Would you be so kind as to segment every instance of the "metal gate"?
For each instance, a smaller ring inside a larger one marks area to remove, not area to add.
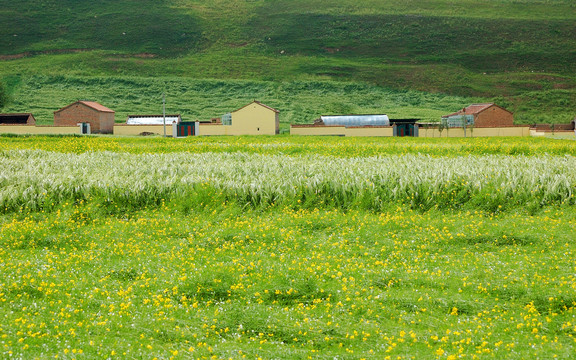
[[[410,136],[411,137],[415,136],[414,130],[415,128],[415,124],[409,123],[399,123],[401,124],[396,124],[396,133],[393,135],[400,137]]]
[[[177,137],[195,136],[196,134],[196,123],[194,122],[182,122],[177,125]]]

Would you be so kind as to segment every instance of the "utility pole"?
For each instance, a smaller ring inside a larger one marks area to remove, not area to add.
[[[163,93],[163,123],[164,137],[166,137],[166,123],[165,106],[165,93]]]

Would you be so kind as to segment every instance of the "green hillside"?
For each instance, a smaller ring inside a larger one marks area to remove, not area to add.
[[[399,2],[388,0],[367,0],[360,2],[348,0],[187,0],[141,1],[127,0],[90,2],[85,0],[0,0],[0,107],[2,86],[8,95],[2,111],[36,111],[41,123],[50,123],[52,111],[78,98],[100,101],[110,107],[119,106],[119,122],[125,113],[158,112],[158,92],[167,91],[174,110],[181,109],[191,116],[214,117],[229,103],[233,108],[247,99],[259,98],[283,109],[282,123],[309,122],[319,113],[373,111],[416,116],[429,119],[476,101],[496,101],[515,112],[517,122],[569,122],[576,114],[576,4],[571,0],[460,0],[416,0]],[[222,91],[186,91],[206,79],[221,83]],[[457,99],[430,106],[430,93],[437,97]],[[411,90],[412,104],[393,100]],[[293,93],[283,91],[295,82],[304,85]],[[74,90],[65,84],[78,82],[86,84]],[[369,101],[379,96],[389,96],[387,100]],[[313,95],[320,88],[324,98]],[[354,93],[354,87],[369,89]]]

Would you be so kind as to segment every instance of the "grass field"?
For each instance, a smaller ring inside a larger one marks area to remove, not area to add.
[[[0,137],[0,295],[0,352],[4,358],[157,358],[161,359],[214,358],[350,359],[571,358],[576,350],[576,281],[575,242],[576,141],[548,139],[361,139],[298,137],[218,137],[189,139],[80,137],[5,137]]]

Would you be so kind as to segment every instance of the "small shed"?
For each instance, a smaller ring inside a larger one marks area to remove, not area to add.
[[[473,117],[473,126],[476,128],[487,128],[510,127],[514,126],[513,119],[513,113],[493,103],[484,103],[480,104],[472,104],[455,113],[443,116],[442,118],[445,119],[453,118],[459,116],[468,115]]]
[[[219,119],[214,119],[210,122],[201,122],[199,128],[198,135],[272,135],[279,134],[279,111],[258,101],[254,101],[232,112],[225,114]]]
[[[260,135],[260,134],[271,135],[279,134],[279,111],[258,101],[254,100],[253,102],[242,107],[230,113],[231,117],[230,121],[232,125],[240,129],[239,132],[247,134]],[[222,120],[223,125],[225,123],[224,116]]]
[[[114,129],[114,120],[115,112],[112,110],[94,101],[78,101],[54,112],[54,126],[75,126],[79,124],[89,124],[90,130],[93,133],[112,134]]]
[[[13,114],[0,114],[0,124],[9,125],[29,125],[33,126],[37,123],[34,117],[31,113],[15,113]]]

